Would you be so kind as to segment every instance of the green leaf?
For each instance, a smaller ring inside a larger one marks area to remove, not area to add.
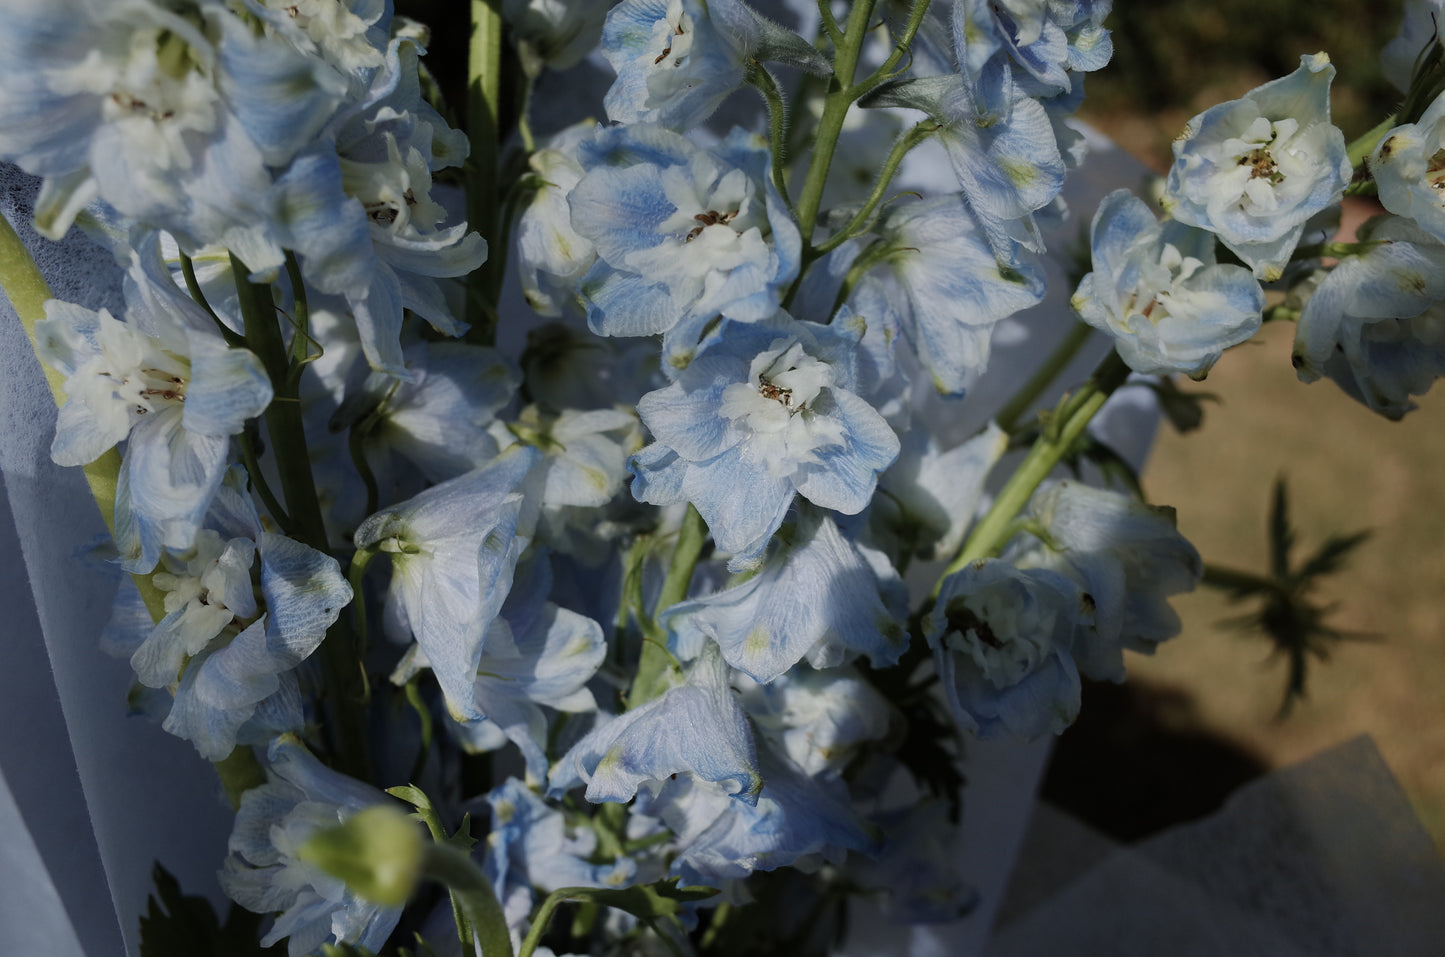
[[[140,917],[140,957],[249,957],[284,953],[284,949],[277,946],[263,948],[260,944],[262,915],[254,914],[233,904],[223,925],[219,922],[209,901],[205,897],[184,895],[176,879],[157,861],[152,873],[155,890],[148,898],[146,913]]]

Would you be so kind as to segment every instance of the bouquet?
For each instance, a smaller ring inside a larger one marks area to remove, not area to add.
[[[139,927],[142,954],[830,954],[860,910],[901,927],[965,918],[978,899],[951,854],[966,788],[958,762],[970,740],[1031,741],[1062,732],[1078,715],[1082,679],[1122,681],[1125,649],[1147,652],[1180,630],[1168,598],[1198,585],[1206,567],[1165,506],[1145,502],[1136,477],[1156,405],[1182,423],[1199,410],[1173,377],[1197,378],[1267,321],[1296,322],[1295,368],[1304,382],[1326,377],[1380,415],[1399,419],[1445,370],[1445,53],[1434,27],[1440,2],[1413,2],[1385,63],[1406,97],[1398,111],[1352,142],[1330,120],[1331,59],[1307,53],[1295,70],[1190,120],[1165,180],[1107,191],[1089,182],[1086,153],[1100,141],[1074,122],[1087,75],[1110,62],[1109,0],[823,0],[764,10],[736,0],[476,0],[429,26],[377,0],[0,0],[0,158],[39,179],[31,226],[52,241],[76,227],[113,259],[116,284],[85,301],[56,300],[12,225],[0,219],[0,282],[45,366],[59,407],[52,459],[84,469],[112,535],[87,556],[127,572],[102,644],[135,671],[129,706],[212,762],[235,817],[218,884],[239,909],[202,939],[181,934],[182,908],[152,908]],[[1224,585],[1277,602],[1281,634],[1323,634],[1317,610],[1263,578],[1233,574]],[[1384,210],[1352,237],[1335,238],[1344,196],[1375,195]],[[466,64],[422,56],[469,28]],[[1299,579],[1330,571],[1347,545]]]

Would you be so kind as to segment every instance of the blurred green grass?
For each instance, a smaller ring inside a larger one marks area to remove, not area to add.
[[[1282,474],[1290,484],[1292,515],[1306,553],[1332,534],[1374,529],[1344,573],[1328,581],[1326,600],[1338,603],[1334,626],[1377,635],[1378,642],[1341,645],[1328,663],[1312,667],[1309,697],[1284,721],[1274,720],[1285,678],[1283,661],[1271,661],[1268,643],[1219,624],[1240,611],[1216,592],[1201,591],[1176,601],[1185,632],[1151,658],[1130,656],[1130,678],[1190,695],[1192,729],[1220,734],[1277,768],[1360,734],[1371,733],[1436,843],[1445,851],[1445,521],[1439,477],[1445,473],[1445,388],[1425,397],[1405,421],[1393,424],[1351,401],[1331,383],[1300,384],[1289,363],[1293,328],[1280,323],[1227,355],[1201,387],[1224,400],[1206,407],[1205,427],[1187,437],[1163,430],[1143,483],[1152,500],[1177,507],[1180,527],[1210,562],[1259,571],[1267,568],[1265,527],[1272,484]],[[1168,168],[1170,143],[1193,114],[1297,67],[1299,55],[1325,50],[1338,70],[1333,93],[1333,120],[1353,139],[1393,110],[1401,96],[1380,77],[1378,53],[1399,28],[1401,2],[1218,0],[1209,4],[1116,0],[1111,21],[1117,51],[1109,68],[1090,76],[1083,116],[1156,170]]]

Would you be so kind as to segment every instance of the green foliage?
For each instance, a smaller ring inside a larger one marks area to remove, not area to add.
[[[1288,517],[1288,492],[1282,477],[1275,486],[1268,528],[1270,574],[1266,577],[1212,566],[1206,568],[1204,583],[1225,591],[1233,602],[1258,601],[1256,609],[1225,623],[1243,630],[1261,632],[1273,643],[1275,655],[1286,659],[1287,677],[1278,717],[1287,717],[1295,702],[1305,697],[1309,659],[1327,660],[1335,644],[1342,641],[1370,639],[1367,634],[1337,630],[1325,623],[1337,605],[1321,605],[1311,597],[1321,578],[1343,570],[1349,554],[1371,535],[1368,530],[1330,537],[1310,556],[1296,566],[1291,556],[1297,537]]]
[[[263,948],[259,943],[262,917],[233,904],[229,909],[225,923],[220,923],[209,901],[201,896],[184,895],[175,878],[157,861],[152,873],[155,890],[148,898],[147,910],[140,920],[140,956],[146,957],[249,957],[284,953],[279,946]]]

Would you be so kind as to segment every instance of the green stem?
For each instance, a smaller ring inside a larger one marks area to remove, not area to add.
[[[881,239],[871,244],[858,255],[845,275],[836,294],[829,316],[829,323],[841,308],[856,285],[867,272],[896,253],[904,251],[887,243]]]
[[[787,109],[775,80],[769,71],[756,61],[752,61],[747,68],[746,80],[759,91],[767,105],[769,117],[772,172],[774,183],[790,212],[794,210],[787,186],[785,162],[788,132]]]
[[[251,436],[244,431],[238,438],[244,464],[247,470],[252,486],[257,492],[267,510],[280,528],[291,528],[291,520],[282,507],[265,478]]]
[[[286,345],[283,341],[270,286],[249,283],[244,266],[231,256],[247,343],[266,369],[275,394],[264,415],[289,523],[285,529],[288,535],[324,553],[329,550],[320,504],[313,480],[301,406]],[[342,615],[332,627],[320,648],[332,718],[330,729],[336,740],[338,769],[360,779],[367,779],[367,758],[364,705],[367,694],[359,653],[348,616]]]
[[[810,246],[833,154],[849,109],[859,94],[853,80],[869,26],[876,0],[854,0],[844,32],[835,41],[834,73],[818,127],[807,173],[798,203],[798,221],[804,243]]]
[[[36,323],[45,318],[44,304],[54,297],[46,281],[18,235],[5,217],[0,216],[0,287],[10,301],[38,358]],[[112,447],[92,462],[82,466],[82,471],[108,531],[113,538],[115,502],[122,460],[117,450]],[[158,622],[165,616],[164,597],[153,585],[148,575],[132,575],[133,580],[153,619]],[[57,408],[65,403],[65,376],[41,361],[41,368]]]
[[[833,45],[835,49],[843,43],[843,32],[832,11],[829,0],[817,0],[817,7],[825,34]]]
[[[685,598],[693,574],[707,538],[706,524],[695,508],[689,504],[679,532],[671,563],[663,583],[654,613],[641,621],[644,637],[637,670],[628,695],[628,706],[634,707],[656,697],[663,689],[662,677],[675,660],[666,647],[665,636],[656,623],[658,614]]]
[[[467,111],[470,152],[468,162],[468,220],[470,228],[478,231],[491,243],[497,241],[500,134],[499,117],[503,26],[499,0],[470,0],[472,30],[468,64],[469,78]],[[499,298],[502,278],[494,262],[490,261],[468,276],[466,318],[470,325],[468,340],[492,346],[496,335],[496,309]]]
[[[514,957],[505,917],[491,884],[467,854],[448,844],[434,843],[426,846],[423,854],[422,875],[445,885],[474,933],[476,942],[480,944],[483,957]]]
[[[1074,357],[1093,332],[1093,327],[1076,320],[1070,330],[1050,354],[1042,365],[996,415],[995,420],[999,427],[1010,432],[1018,418],[1031,407]]]
[[[245,347],[244,339],[230,328],[219,316],[210,305],[201,288],[195,272],[193,260],[183,252],[178,252],[179,260],[184,281],[189,295],[211,318],[229,347]]]
[[[1005,535],[1036,489],[1073,446],[1110,395],[1127,379],[1131,370],[1112,350],[1077,394],[1062,401],[1054,423],[1040,437],[996,498],[988,513],[979,521],[957,555],[934,586],[930,596],[937,599],[944,579],[974,561],[994,554],[1007,542]]]
[[[924,120],[898,138],[885,162],[872,192],[864,204],[843,229],[818,245],[815,252],[820,256],[831,251],[866,228],[874,212],[882,201],[902,161],[912,149],[943,127],[934,120]]]
[[[1399,123],[1397,114],[1391,114],[1375,127],[1352,142],[1347,148],[1347,156],[1353,168],[1359,168],[1372,153],[1382,138]]]
[[[915,0],[903,32],[895,42],[894,48],[887,59],[859,85],[859,96],[893,77],[898,66],[904,56],[908,55],[912,42],[923,22],[930,4],[930,0]]]

